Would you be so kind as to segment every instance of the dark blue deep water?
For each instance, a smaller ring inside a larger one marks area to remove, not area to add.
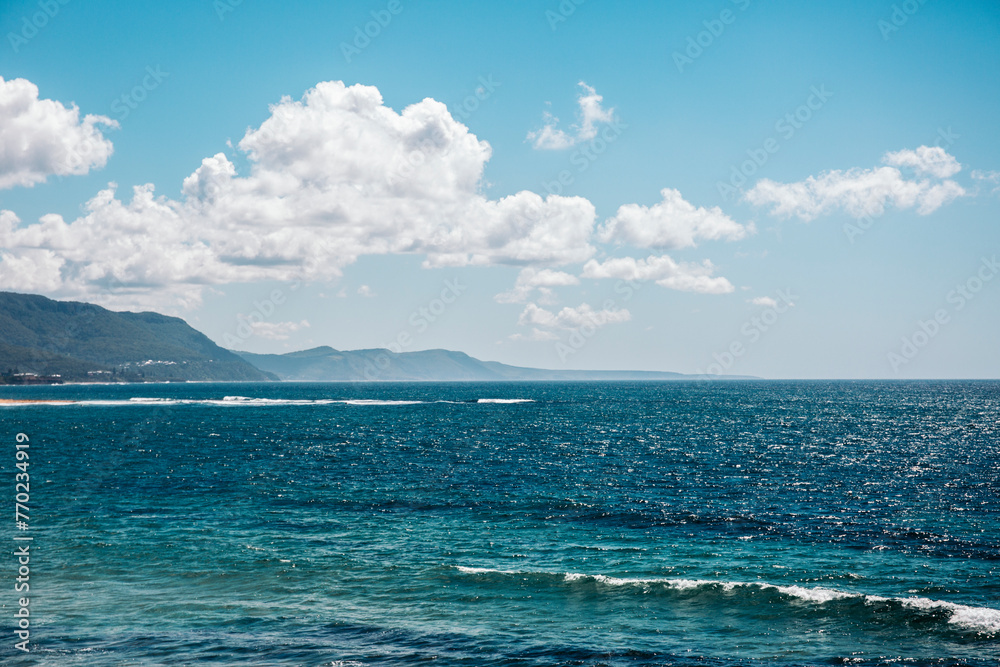
[[[0,407],[0,502],[9,509],[0,522],[1,663],[15,665],[710,665],[999,665],[1000,641],[1000,382],[677,382],[667,383],[447,384],[200,384],[0,388],[0,398],[50,398],[79,403]],[[15,537],[31,535],[29,654],[15,650]],[[30,529],[14,528],[15,434],[30,436]]]

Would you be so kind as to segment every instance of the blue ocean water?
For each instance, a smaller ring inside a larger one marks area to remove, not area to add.
[[[345,384],[192,384],[0,388],[0,397],[71,400],[76,402],[0,407],[0,478],[13,506],[16,432],[30,436],[31,528],[19,534],[9,516],[1,565],[0,661],[14,665],[673,665],[1000,665],[1000,382],[667,382],[663,383]],[[14,536],[31,536],[31,654],[14,650]]]

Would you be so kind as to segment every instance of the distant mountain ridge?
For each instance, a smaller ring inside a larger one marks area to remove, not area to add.
[[[63,381],[96,380],[139,381],[143,380],[264,381],[277,379],[216,344],[181,319],[152,312],[114,312],[89,303],[57,301],[37,295],[0,292],[0,372],[8,383],[31,376],[60,376]]]
[[[601,380],[612,381],[710,379],[742,379],[746,376],[703,376],[654,371],[588,371],[527,368],[476,359],[462,352],[439,349],[395,353],[384,348],[343,351],[326,346],[284,354],[257,354],[224,349],[180,319],[151,312],[116,312],[85,302],[57,301],[38,295],[0,292],[0,383],[22,383],[76,381],[294,381],[325,382],[428,381],[526,381]]]
[[[342,351],[326,346],[279,355],[235,352],[259,369],[272,373],[285,381],[310,381],[314,382],[351,381],[517,381],[602,380],[612,381],[629,380],[680,380],[705,378],[706,376],[654,371],[599,371],[553,370],[519,367],[493,362],[482,361],[464,353],[440,349],[395,353],[386,349],[373,349]],[[747,379],[746,376],[707,376],[713,379]]]

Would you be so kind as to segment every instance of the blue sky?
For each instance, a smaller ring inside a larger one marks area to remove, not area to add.
[[[1000,280],[992,258],[1000,252],[1000,132],[1000,7],[992,2],[631,2],[257,2],[250,0],[115,3],[35,0],[0,5],[0,242],[0,288],[179,315],[222,345],[258,352],[284,352],[325,344],[344,350],[397,344],[403,351],[443,347],[513,364],[555,368],[640,369],[815,378],[1000,377]],[[148,185],[154,190],[134,200],[133,187]]]

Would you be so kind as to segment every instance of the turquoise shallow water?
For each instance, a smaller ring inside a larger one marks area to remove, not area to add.
[[[87,665],[605,665],[1000,664],[1000,382],[679,382],[673,383],[449,384],[208,384],[0,388],[0,396],[74,400],[73,404],[0,407],[0,471],[13,505],[15,433],[31,437],[31,528],[24,534],[4,525],[3,631],[0,652],[4,664]],[[27,656],[14,649],[14,537],[31,534],[31,650]]]

